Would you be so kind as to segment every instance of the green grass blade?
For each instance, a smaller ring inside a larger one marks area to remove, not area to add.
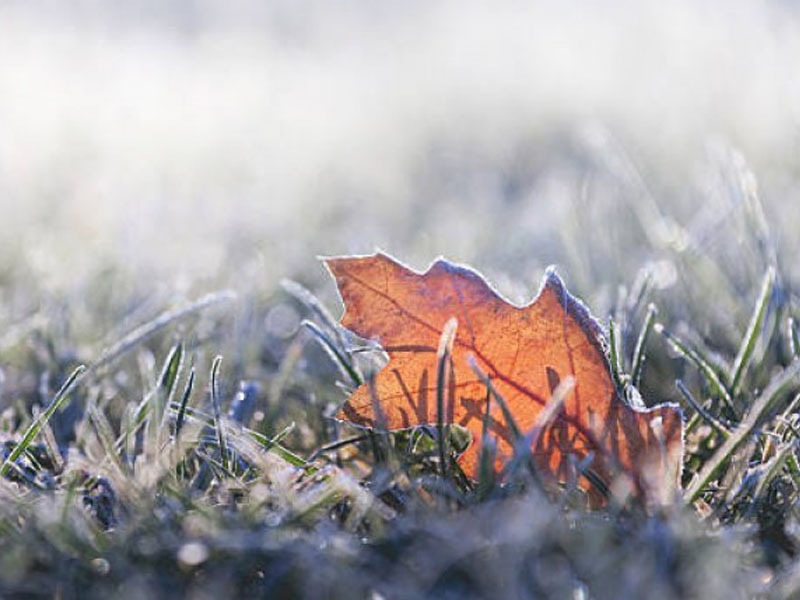
[[[749,364],[759,336],[763,328],[775,280],[775,271],[773,267],[769,267],[764,277],[758,299],[747,329],[733,365],[730,376],[730,385],[731,395],[734,396],[738,393],[742,378]]]
[[[81,365],[73,371],[55,395],[53,399],[44,412],[32,422],[23,435],[20,441],[14,448],[0,467],[0,477],[6,476],[13,463],[23,454],[38,434],[43,424],[47,422],[63,403],[68,398],[69,394],[77,384],[80,378],[86,371],[86,367]]]
[[[188,402],[191,396],[193,390],[195,378],[195,370],[193,366],[190,371],[186,385],[179,406],[176,418],[175,429],[175,438],[177,439],[184,424]]]
[[[726,439],[731,436],[731,431],[720,421],[706,411],[698,401],[694,397],[685,385],[682,380],[676,380],[676,386],[685,399],[696,412],[702,418],[714,429]]]
[[[715,370],[708,361],[704,359],[698,351],[690,347],[664,328],[661,323],[656,323],[653,327],[655,331],[663,336],[673,349],[696,366],[696,367],[705,378],[711,387],[713,392],[721,398],[734,419],[738,421],[740,417],[733,403],[733,400],[728,389]]]
[[[361,434],[329,443],[318,448],[307,458],[310,463],[320,456],[326,453],[346,446],[352,444],[364,441],[369,439],[369,434]],[[276,443],[274,441],[270,443]]]
[[[295,422],[291,422],[279,432],[274,436],[270,440],[269,438],[264,446],[265,450],[269,451],[273,445],[279,444],[289,435],[297,428]]]
[[[174,393],[175,386],[179,377],[183,361],[184,351],[183,342],[179,342],[171,348],[158,381],[158,390],[155,413],[157,422],[161,423],[164,415],[165,408],[170,402]]]
[[[658,312],[656,306],[651,303],[648,307],[644,322],[639,335],[633,352],[632,359],[631,378],[634,386],[638,388],[640,382],[644,364],[645,355],[644,350]]]
[[[219,396],[219,389],[218,380],[220,367],[223,359],[218,354],[213,361],[211,369],[211,401],[213,410],[214,424],[216,431],[220,454],[222,464],[226,471],[229,470],[228,461],[228,451],[226,439],[221,416],[221,406]]]

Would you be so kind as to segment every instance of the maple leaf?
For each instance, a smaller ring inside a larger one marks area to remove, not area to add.
[[[336,281],[346,309],[340,324],[360,336],[378,341],[390,357],[388,363],[375,377],[371,388],[365,384],[356,389],[336,417],[370,429],[379,423],[392,430],[437,423],[437,352],[444,329],[451,328],[451,365],[444,422],[459,424],[471,431],[473,440],[458,462],[468,476],[476,478],[489,383],[503,400],[522,433],[539,426],[541,431],[533,437],[531,450],[542,476],[552,483],[577,480],[596,505],[606,502],[589,480],[575,472],[576,462],[589,460],[591,472],[613,491],[626,490],[647,500],[666,504],[678,488],[683,445],[681,413],[676,405],[663,404],[646,410],[629,406],[620,398],[611,375],[601,328],[581,302],[570,295],[555,272],[548,270],[536,299],[523,308],[512,305],[495,292],[476,271],[438,259],[423,273],[415,272],[382,252],[369,256],[324,259]],[[488,434],[496,440],[498,471],[513,454],[515,439],[498,402],[491,403]],[[557,411],[541,424],[546,405],[559,393]]]

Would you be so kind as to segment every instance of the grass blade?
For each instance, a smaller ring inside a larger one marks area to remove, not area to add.
[[[787,320],[788,335],[791,353],[794,358],[800,357],[800,335],[798,331],[796,320],[792,316]]]
[[[694,349],[690,347],[664,328],[661,323],[656,323],[653,327],[655,331],[663,336],[674,350],[695,365],[708,382],[712,389],[723,401],[735,420],[739,421],[740,417],[733,403],[733,401],[728,389],[719,376],[715,369]]]
[[[353,384],[357,386],[363,384],[363,379],[353,365],[337,346],[321,328],[312,321],[304,320],[301,325],[310,331],[314,337],[318,340],[326,351],[330,354],[334,361],[343,373],[349,377]]]
[[[73,371],[55,395],[45,411],[37,418],[33,421],[23,435],[20,441],[14,448],[0,467],[0,477],[6,476],[9,470],[15,462],[26,450],[38,434],[43,424],[48,422],[52,416],[69,396],[69,394],[79,381],[79,379],[86,371],[86,367],[81,365]]]
[[[731,431],[720,421],[706,411],[698,401],[694,397],[685,385],[680,379],[675,382],[678,389],[686,400],[695,411],[702,418],[714,429],[726,439],[731,436]],[[687,425],[687,430],[690,428]]]
[[[759,336],[763,328],[775,280],[775,271],[774,267],[769,267],[764,277],[757,302],[732,368],[730,378],[730,390],[732,396],[737,396],[742,378],[749,364]]]
[[[448,320],[444,326],[441,335],[437,355],[437,381],[436,390],[437,424],[438,444],[441,475],[446,478],[447,470],[446,457],[448,456],[447,441],[445,433],[446,409],[446,394],[448,387],[448,381],[453,379],[450,372],[452,368],[451,361],[452,350],[456,335],[458,323],[454,317]],[[454,398],[450,398],[451,403]]]
[[[644,351],[647,341],[651,332],[658,312],[656,306],[651,303],[648,307],[644,322],[637,340],[632,357],[632,361],[631,376],[634,387],[639,386],[643,369],[645,356]]]
[[[221,463],[227,472],[229,470],[228,459],[228,451],[225,434],[222,422],[219,394],[218,378],[222,360],[222,356],[217,355],[213,361],[211,369],[211,388],[210,392],[213,411],[214,422],[220,453]]]
[[[177,342],[170,350],[158,381],[158,390],[155,407],[155,416],[158,423],[162,421],[166,407],[170,402],[182,367],[184,352],[184,347],[182,342]]]
[[[609,319],[609,355],[612,373],[617,388],[621,390],[624,388],[622,380],[623,367],[620,362],[619,340],[618,339],[616,324],[613,319]]]
[[[493,384],[489,375],[482,370],[473,356],[468,356],[468,362],[470,367],[483,382],[500,407],[515,443],[521,439],[523,435],[505,400],[498,392]]]
[[[299,283],[289,279],[283,279],[280,283],[281,287],[288,293],[305,306],[321,320],[334,334],[340,347],[345,347],[345,341],[338,324],[334,318],[328,310],[312,292]]]
[[[103,412],[98,407],[95,401],[92,400],[87,403],[86,411],[90,422],[94,429],[98,439],[102,445],[105,454],[122,473],[126,473],[126,466],[123,462],[116,447],[116,442],[111,425]]]
[[[492,395],[491,391],[487,386],[485,399],[486,405],[482,421],[481,442],[478,487],[478,497],[482,499],[495,487],[496,481],[494,466],[497,451],[496,447],[496,443],[489,435],[489,427],[491,419],[491,399]]]
[[[318,448],[308,457],[308,461],[312,462],[321,455],[339,449],[348,445],[364,441],[370,438],[369,434],[361,434],[332,442]],[[274,440],[272,443],[276,443]]]
[[[561,381],[553,392],[550,399],[542,410],[537,416],[535,422],[528,432],[515,443],[513,459],[506,464],[501,475],[501,479],[505,479],[522,464],[531,465],[532,472],[537,478],[537,483],[542,484],[532,466],[532,449],[537,446],[543,432],[557,417],[562,408],[564,403],[570,392],[574,389],[575,383],[574,378],[570,376]]]
[[[188,380],[183,393],[177,414],[175,426],[175,438],[177,439],[183,426],[189,399],[193,390],[195,375],[195,369],[192,367],[189,374]]]
[[[268,451],[275,445],[279,444],[290,434],[295,430],[296,426],[295,422],[291,422],[273,437],[267,441],[263,448]]]
[[[776,454],[766,463],[760,466],[761,472],[757,485],[753,494],[754,501],[760,499],[763,493],[772,480],[777,476],[797,448],[797,442],[783,444],[776,452]]]

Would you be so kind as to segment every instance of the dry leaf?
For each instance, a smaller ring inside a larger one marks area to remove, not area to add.
[[[629,492],[650,502],[668,503],[677,489],[682,455],[682,423],[679,408],[665,403],[645,411],[629,406],[619,397],[611,376],[601,329],[584,306],[569,294],[558,276],[549,270],[536,299],[525,307],[516,307],[504,300],[473,270],[439,259],[424,273],[415,272],[384,253],[369,256],[330,258],[325,261],[335,278],[346,309],[341,324],[361,337],[379,341],[391,359],[374,379],[374,389],[386,427],[392,430],[437,423],[437,352],[445,325],[454,317],[458,324],[452,344],[452,367],[444,422],[461,424],[472,432],[473,442],[458,460],[466,475],[476,477],[488,386],[476,371],[486,373],[524,434],[539,423],[544,409],[563,380],[573,384],[563,395],[561,406],[534,438],[532,451],[545,479],[553,483],[575,480],[589,492],[594,504],[604,503],[595,486],[575,472],[575,464],[591,455],[590,469],[616,494]],[[353,393],[337,417],[365,427],[377,426],[370,389],[364,384]],[[492,405],[488,432],[496,438],[498,453],[495,468],[499,469],[513,455],[513,436],[496,400]]]

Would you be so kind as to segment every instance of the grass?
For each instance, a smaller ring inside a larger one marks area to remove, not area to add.
[[[683,490],[672,506],[652,515],[624,505],[589,513],[581,489],[569,484],[555,497],[542,491],[527,452],[531,440],[517,430],[517,455],[498,478],[492,471],[492,446],[485,444],[480,481],[467,481],[454,459],[466,443],[461,431],[442,422],[405,432],[365,434],[329,418],[352,388],[371,379],[384,362],[379,349],[341,329],[329,312],[338,308],[314,293],[330,295],[331,282],[309,269],[293,274],[308,285],[288,281],[260,292],[214,292],[129,323],[133,298],[123,298],[110,340],[101,319],[76,332],[58,322],[72,317],[45,304],[23,322],[0,333],[0,365],[5,369],[0,496],[0,596],[21,598],[264,597],[299,598],[587,598],[790,597],[800,592],[800,561],[797,557],[800,417],[800,353],[797,330],[798,300],[790,285],[800,272],[778,248],[758,196],[737,179],[747,202],[729,204],[729,235],[710,242],[688,224],[681,244],[667,239],[676,215],[607,217],[605,231],[625,232],[618,240],[562,228],[566,273],[583,273],[576,287],[600,316],[609,316],[612,365],[621,392],[632,402],[678,401],[686,418]],[[440,343],[437,406],[443,407],[454,322]],[[487,378],[487,400],[506,408]],[[497,274],[505,249],[487,255]],[[602,289],[619,284],[618,294],[602,303]],[[85,287],[86,295],[101,294],[103,279]],[[667,286],[657,266],[668,266],[674,281]],[[14,271],[3,274],[5,287],[18,285]],[[620,268],[595,268],[597,255]],[[86,341],[106,338],[105,351]],[[575,465],[591,478],[591,463]],[[272,323],[269,333],[253,323]],[[638,202],[636,187],[627,202]]]

